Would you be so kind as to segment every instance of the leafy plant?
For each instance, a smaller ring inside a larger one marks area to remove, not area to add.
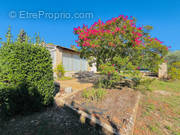
[[[56,73],[58,78],[60,79],[60,78],[64,77],[65,71],[65,70],[62,63],[60,64],[58,64],[55,70]]]
[[[180,62],[175,62],[173,63],[172,63],[169,69],[168,73],[171,79],[176,80],[174,79],[180,80]]]
[[[87,58],[91,56],[95,57],[98,69],[100,65],[108,62],[112,62],[113,65],[114,58],[117,57],[121,59],[126,59],[127,62],[131,62],[134,67],[134,69],[138,67],[138,66],[142,66],[151,70],[155,70],[158,66],[157,64],[159,64],[164,61],[164,57],[167,53],[168,48],[165,46],[161,44],[163,43],[156,38],[152,38],[149,34],[145,32],[146,27],[136,27],[136,21],[134,17],[130,18],[127,16],[120,15],[119,17],[114,18],[111,20],[109,20],[105,23],[100,20],[99,21],[94,23],[91,27],[88,27],[84,25],[82,28],[78,27],[79,28],[74,28],[74,32],[79,36],[79,39],[76,41],[78,45],[81,49],[81,56]],[[120,67],[124,68],[123,66]]]
[[[71,49],[78,52],[79,51],[77,47],[75,45],[71,45]]]
[[[53,100],[54,86],[53,74],[52,65],[52,60],[49,51],[37,41],[38,42],[32,43],[26,35],[24,40],[19,40],[19,37],[16,41],[12,41],[10,31],[9,29],[7,36],[7,42],[3,43],[3,45],[0,49],[0,109],[2,112],[6,112],[6,115],[12,115],[22,113],[29,111],[36,110],[41,106],[47,106],[51,104]]]
[[[103,99],[107,92],[107,91],[101,88],[96,89],[92,88],[94,89],[88,89],[83,91],[82,94],[83,97],[89,100],[97,100],[98,101]]]
[[[99,100],[99,99],[102,100],[107,93],[107,91],[103,89],[98,89],[96,92],[96,99]]]
[[[42,95],[38,92],[37,88],[29,85],[25,82],[21,82],[17,87],[17,85],[13,87],[14,86],[1,87],[0,90],[0,107],[1,113],[0,111],[1,118],[5,119],[9,117],[7,116],[12,116],[18,114],[23,114],[33,112],[35,112],[39,110],[44,106],[42,102],[43,100],[43,99]]]
[[[107,64],[102,64],[100,67],[101,72],[102,76],[102,79],[101,77],[98,83],[100,83],[97,85],[101,85],[98,87],[109,88],[115,87],[115,86],[121,79],[119,74],[116,70],[114,66],[115,65],[113,65],[110,63],[105,63]]]
[[[169,52],[165,59],[167,60],[169,65],[171,65],[173,63],[180,61],[180,51],[178,50],[179,51]]]
[[[148,90],[149,91],[151,91],[151,84],[154,83],[152,82],[156,80],[152,78],[143,77],[145,78],[140,79],[137,85],[136,84],[134,88],[141,91],[142,92],[144,92]]]
[[[159,64],[163,63],[165,60],[164,58],[168,52],[168,47],[162,44],[162,42],[156,38],[151,37],[148,32],[153,28],[149,26],[136,27],[136,20],[134,17],[130,17],[122,15],[120,16],[107,21],[105,23],[100,20],[89,27],[84,25],[83,27],[74,28],[74,32],[78,37],[77,43],[80,48],[81,56],[87,59],[93,57],[96,63],[97,69],[108,78],[103,79],[103,83],[105,84],[105,87],[113,87],[116,85],[116,81],[119,81],[124,76],[129,78],[131,77],[136,78],[135,83],[138,84],[141,78],[139,77],[133,77],[135,75],[139,76],[140,73],[136,70],[142,68],[147,69],[152,72],[158,72]],[[104,69],[101,67],[104,66]]]

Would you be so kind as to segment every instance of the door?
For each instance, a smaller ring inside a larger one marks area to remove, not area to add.
[[[65,71],[76,71],[74,72],[83,71],[87,71],[88,65],[87,61],[85,59],[81,59],[79,55],[75,54],[65,53],[63,53],[63,59],[62,61],[64,62],[62,62],[65,69]]]
[[[73,67],[72,62],[72,58],[71,54],[65,53],[63,53],[63,61],[62,59],[63,63],[63,64],[65,71],[73,71],[73,68],[72,65]]]
[[[73,55],[73,71],[77,71],[76,72],[81,70],[81,60],[79,55]]]

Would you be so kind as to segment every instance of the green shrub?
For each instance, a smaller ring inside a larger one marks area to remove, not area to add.
[[[6,112],[7,115],[12,115],[22,113],[22,111],[29,111],[38,110],[40,107],[40,105],[47,106],[52,104],[54,88],[53,79],[52,60],[49,51],[44,47],[40,45],[29,42],[20,42],[16,41],[16,42],[5,44],[0,48],[0,108],[1,112]]]
[[[142,92],[149,91],[151,91],[151,87],[150,87],[153,82],[155,79],[151,78],[143,77],[145,78],[143,78],[139,81],[138,85],[135,85],[137,86],[133,88],[137,90],[138,90]]]
[[[65,71],[64,67],[63,67],[62,63],[60,64],[58,64],[55,70],[56,73],[58,78],[60,78],[64,77]]]
[[[102,75],[102,76],[96,84],[97,87],[100,88],[118,88],[122,86],[123,83],[125,85],[132,88],[136,88],[140,85],[148,84],[146,82],[145,84],[145,79],[143,79],[142,73],[140,71],[136,70],[129,70],[132,68],[131,65],[132,64],[127,64],[129,68],[130,69],[125,69],[122,71],[118,71],[118,67],[113,64],[109,63],[104,64],[100,65],[100,72]]]
[[[97,83],[96,85],[98,85],[98,87],[108,88],[112,88],[116,86],[118,82],[122,79],[121,78],[119,74],[116,70],[114,66],[113,67],[111,63],[108,63],[100,65],[100,72],[102,76],[102,78],[100,78],[100,79]]]
[[[175,79],[180,80],[180,62],[175,62],[171,64],[169,69],[168,73],[171,79],[175,80],[177,80]]]
[[[101,88],[96,89],[92,88],[94,89],[88,89],[83,91],[82,95],[85,99],[92,100],[98,100],[96,101],[102,100],[107,93],[107,91]]]
[[[7,118],[7,116],[12,116],[16,114],[24,114],[28,112],[34,112],[40,110],[43,106],[41,102],[43,99],[42,95],[40,95],[40,94],[35,87],[29,86],[24,82],[18,85],[20,86],[12,87],[8,87],[0,88],[0,105],[1,111],[0,113],[2,118]]]

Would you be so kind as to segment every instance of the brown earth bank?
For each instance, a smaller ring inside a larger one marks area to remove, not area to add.
[[[66,99],[65,100],[66,103],[70,105],[79,110],[81,110],[93,116],[97,119],[101,121],[103,123],[105,123],[113,127],[116,131],[117,132],[123,133],[128,132],[124,130],[133,130],[128,128],[132,128],[134,111],[134,110],[136,103],[137,105],[139,92],[135,91],[132,89],[125,87],[127,88],[117,89],[111,89],[105,90],[108,92],[107,93],[103,99],[98,101],[96,100],[91,100],[85,99],[82,95],[82,91],[80,91],[74,95]]]

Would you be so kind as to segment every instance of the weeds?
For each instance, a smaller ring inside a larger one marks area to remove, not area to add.
[[[73,77],[68,77],[64,76],[58,79],[62,81],[67,80],[71,80],[72,78]]]
[[[82,92],[82,96],[86,99],[93,100],[97,100],[98,101],[103,99],[107,92],[107,91],[101,88],[95,89],[94,88],[92,89],[85,90]]]
[[[159,125],[160,124],[156,123],[152,125],[150,125],[146,126],[150,129],[150,131],[155,133],[159,135],[160,133],[161,135],[161,131],[159,129]]]

